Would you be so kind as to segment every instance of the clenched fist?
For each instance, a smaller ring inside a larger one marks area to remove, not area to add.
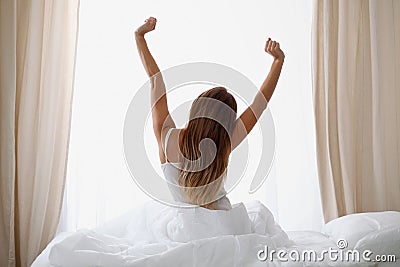
[[[283,60],[285,56],[283,52],[280,48],[280,44],[277,42],[270,39],[272,38],[268,38],[268,39],[265,46],[265,52],[266,52],[274,57],[274,59],[276,59]]]
[[[138,28],[137,29],[135,32],[135,34],[137,34],[143,36],[147,33],[154,30],[157,22],[157,19],[153,17],[150,17],[144,21],[146,22]]]

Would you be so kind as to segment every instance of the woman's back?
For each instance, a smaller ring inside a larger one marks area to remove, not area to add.
[[[192,204],[187,198],[183,189],[183,187],[179,182],[179,178],[182,167],[182,164],[178,162],[170,162],[168,161],[160,165],[162,170],[165,178],[168,184],[168,186],[173,197],[176,202],[188,204]],[[179,130],[172,128],[167,132],[164,143],[165,154],[168,155],[169,154],[177,161],[178,156],[177,147],[177,141],[173,141],[173,138],[170,138],[174,130],[173,136],[179,135]],[[214,199],[215,201],[212,205],[214,209],[223,210],[227,210],[231,209],[231,204],[229,200],[226,196],[226,192],[222,182],[219,190],[217,194]],[[224,175],[221,179],[225,180],[226,176],[226,171]],[[179,136],[175,139],[179,140]],[[168,160],[170,158],[167,156]],[[213,186],[212,184],[208,186]]]

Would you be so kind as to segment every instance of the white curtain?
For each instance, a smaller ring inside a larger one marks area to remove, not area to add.
[[[56,231],[61,210],[66,168],[70,123],[70,117],[73,83],[79,0],[61,1],[41,0],[37,1],[3,0],[0,3],[0,112],[1,145],[0,164],[0,266],[28,266],[53,237]]]
[[[400,106],[398,102],[400,97],[400,0],[356,0],[352,1],[340,0],[331,0],[319,1],[315,0],[314,5],[313,36],[313,79],[317,141],[317,153],[319,176],[324,215],[326,221],[351,213],[388,210],[400,210]]]
[[[78,47],[74,103],[67,180],[62,218],[59,230],[72,230],[85,227],[93,227],[131,208],[142,204],[149,199],[134,183],[126,167],[123,154],[122,135],[125,113],[135,92],[147,79],[136,50],[133,35],[134,29],[148,16],[155,16],[158,20],[157,29],[148,35],[149,46],[162,69],[187,62],[200,61],[217,62],[237,69],[257,84],[261,84],[268,72],[272,59],[262,50],[266,40],[269,36],[279,40],[286,54],[285,66],[270,106],[275,120],[277,137],[275,162],[269,177],[263,186],[255,195],[248,195],[249,185],[252,177],[244,177],[243,183],[228,195],[232,202],[247,201],[251,199],[259,199],[270,208],[285,229],[319,229],[323,221],[321,209],[316,166],[314,124],[312,101],[310,52],[311,40],[311,4],[308,0],[298,1],[255,1],[250,4],[239,1],[137,1],[122,0],[112,4],[105,0],[86,0],[81,3],[80,16],[80,33]],[[162,174],[158,163],[156,142],[149,124],[146,137],[147,156],[154,162],[154,167]],[[250,137],[250,144],[255,156],[258,152],[260,132],[255,128]],[[192,86],[185,89],[189,98],[193,99],[204,87]],[[185,99],[170,97],[169,101],[172,107]],[[239,110],[243,110],[244,104],[239,101]]]

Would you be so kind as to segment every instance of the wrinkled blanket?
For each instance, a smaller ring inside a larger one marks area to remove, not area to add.
[[[360,263],[355,264],[333,263],[325,263],[283,262],[276,260],[270,260],[262,261],[258,258],[261,250],[281,249],[302,251],[311,245],[318,251],[336,245],[328,237],[320,233],[306,233],[302,236],[296,235],[300,242],[293,242],[275,221],[271,212],[259,202],[255,201],[245,204],[241,203],[233,206],[232,210],[227,211],[219,210],[210,210],[202,208],[174,208],[153,201],[148,203],[142,208],[133,210],[109,223],[96,229],[79,231],[68,235],[60,241],[52,244],[48,258],[50,266],[183,266],[187,267],[192,266],[288,266],[375,266],[370,264]]]

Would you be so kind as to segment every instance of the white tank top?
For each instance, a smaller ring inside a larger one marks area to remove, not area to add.
[[[161,168],[163,172],[165,179],[170,183],[175,185],[179,185],[179,180],[178,182],[180,172],[179,163],[175,163],[165,162],[167,163],[161,164]],[[226,191],[222,185],[217,197],[216,204],[216,209],[221,210],[229,210],[232,208],[229,200],[226,196]],[[178,202],[187,203],[183,194],[179,188],[180,187],[170,186],[169,188],[174,200]],[[165,143],[164,150],[166,151],[168,139],[173,129],[172,127],[167,133],[165,139]]]

